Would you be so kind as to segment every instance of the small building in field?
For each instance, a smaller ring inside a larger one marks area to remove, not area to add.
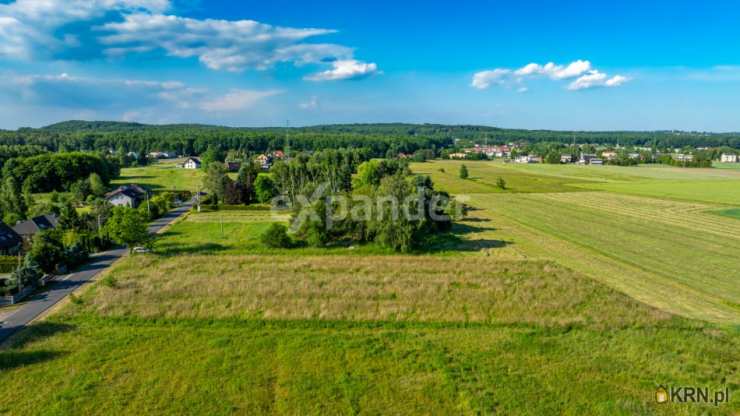
[[[23,241],[21,237],[11,228],[4,223],[5,222],[0,221],[0,254],[5,255],[14,255],[21,251]]]
[[[738,155],[734,154],[722,154],[721,157],[721,162],[724,163],[738,163]]]
[[[201,166],[201,162],[198,158],[192,157],[190,157],[184,161],[181,166],[186,169],[199,169]]]
[[[125,185],[105,195],[106,200],[112,205],[117,206],[123,206],[133,208],[137,208],[147,197],[147,191],[137,185]]]
[[[29,244],[33,238],[38,232],[53,229],[57,226],[58,220],[56,216],[52,214],[48,214],[46,215],[38,216],[26,221],[18,222],[12,229],[23,239],[24,243]]]
[[[451,159],[466,159],[467,156],[466,153],[458,152],[456,153],[452,153],[448,155],[448,158]]]
[[[602,159],[598,158],[593,158],[595,159],[591,159],[589,164],[591,165],[600,166],[604,164],[604,162]]]
[[[560,162],[563,164],[568,164],[573,162],[573,156],[570,154],[562,154],[560,158]]]

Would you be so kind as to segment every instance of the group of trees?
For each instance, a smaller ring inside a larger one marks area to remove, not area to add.
[[[119,175],[120,169],[116,162],[99,154],[83,152],[67,152],[65,153],[47,153],[29,157],[14,158],[7,161],[3,167],[2,176],[6,179],[10,177],[33,193],[39,193],[69,190],[70,186],[78,180],[88,178],[90,174],[97,173],[105,184]]]
[[[293,166],[292,176],[305,179],[296,190],[291,188],[293,182],[280,180],[279,188],[292,204],[291,236],[285,226],[273,224],[263,236],[263,242],[269,246],[278,247],[289,247],[297,244],[320,247],[336,244],[340,242],[353,243],[374,242],[380,246],[403,252],[407,252],[419,248],[430,234],[449,230],[453,221],[449,211],[452,207],[448,194],[435,191],[430,177],[412,175],[405,161],[399,160],[373,160],[364,162],[358,166],[354,180],[334,182],[341,185],[332,187],[325,174],[317,175],[308,162]],[[289,196],[290,192],[296,192],[297,198]]]
[[[203,182],[203,187],[208,194],[208,201],[212,205],[224,204],[231,205],[245,205],[269,202],[276,193],[275,184],[269,175],[261,174],[261,167],[251,162],[242,164],[235,181],[228,176],[228,170],[222,162],[211,162],[208,166]]]

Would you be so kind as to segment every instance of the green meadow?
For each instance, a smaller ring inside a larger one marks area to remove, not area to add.
[[[178,161],[167,160],[156,162],[146,167],[126,168],[122,169],[121,176],[117,179],[113,181],[113,185],[138,184],[154,190],[168,190],[189,191],[194,192],[200,188],[202,183],[203,174],[202,170],[190,170],[177,167]]]
[[[740,257],[740,231],[731,184],[740,179],[732,170],[518,165],[493,162],[466,162],[471,178],[459,179],[460,161],[438,161],[411,165],[414,172],[429,174],[439,187],[456,195],[471,207],[468,217],[456,225],[451,234],[410,255],[397,255],[369,245],[269,250],[258,237],[273,222],[286,221],[286,216],[259,209],[193,212],[160,235],[152,253],[127,258],[56,313],[20,334],[0,354],[0,414],[415,414],[551,414],[662,415],[737,414],[740,408]],[[656,404],[655,389],[662,385],[731,389],[730,404]],[[125,170],[127,177],[156,175],[162,189],[178,188],[148,166],[149,174]],[[506,190],[495,186],[499,177],[507,182]]]

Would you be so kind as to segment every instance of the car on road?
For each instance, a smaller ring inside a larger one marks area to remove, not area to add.
[[[148,248],[144,247],[134,247],[132,251],[132,253],[137,254],[142,254],[149,253],[152,251]]]

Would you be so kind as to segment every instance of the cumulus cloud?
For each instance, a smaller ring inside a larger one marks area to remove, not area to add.
[[[596,70],[593,70],[578,78],[569,84],[568,89],[573,91],[599,87],[617,87],[622,85],[629,80],[626,76],[617,75],[609,78],[606,74]]]
[[[472,87],[479,89],[486,89],[490,87],[493,83],[501,83],[512,71],[508,69],[498,68],[497,69],[478,72],[474,75],[471,84]]]
[[[337,79],[358,78],[377,71],[377,64],[355,60],[353,48],[338,44],[312,42],[315,38],[336,33],[334,29],[281,27],[250,20],[195,19],[166,14],[171,7],[171,0],[17,0],[9,4],[0,4],[0,57],[28,60],[54,58],[77,59],[94,56],[122,57],[133,54],[148,53],[159,53],[178,58],[195,58],[209,69],[237,72],[249,69],[264,70],[280,63],[289,63],[299,66],[311,64],[331,69],[314,75],[312,79]]]
[[[305,79],[312,81],[326,81],[337,80],[358,79],[367,77],[378,73],[378,69],[376,63],[368,63],[351,59],[347,59],[345,60],[337,60],[332,63],[332,68],[328,70],[309,75]]]
[[[251,108],[261,100],[265,98],[280,94],[280,90],[267,90],[263,91],[251,90],[245,90],[237,89],[217,98],[207,101],[201,104],[200,108],[205,111],[212,112],[230,112],[239,111]]]
[[[575,79],[568,85],[568,89],[573,91],[597,87],[616,87],[628,82],[629,78],[621,75],[609,76],[593,68],[591,62],[586,60],[577,60],[565,65],[561,65],[550,62],[543,65],[536,63],[530,63],[517,69],[501,68],[477,72],[473,75],[471,86],[478,89],[488,89],[492,84],[507,85],[515,85],[523,83],[525,80],[538,77],[545,77],[555,81]],[[517,91],[522,92],[527,91],[527,87],[519,87]]]
[[[53,55],[67,48],[81,47],[79,37],[65,31],[65,25],[75,22],[83,22],[101,18],[110,13],[118,14],[136,12],[161,13],[170,8],[170,0],[18,0],[8,4],[0,4],[0,56],[18,59],[31,59],[35,57]]]

